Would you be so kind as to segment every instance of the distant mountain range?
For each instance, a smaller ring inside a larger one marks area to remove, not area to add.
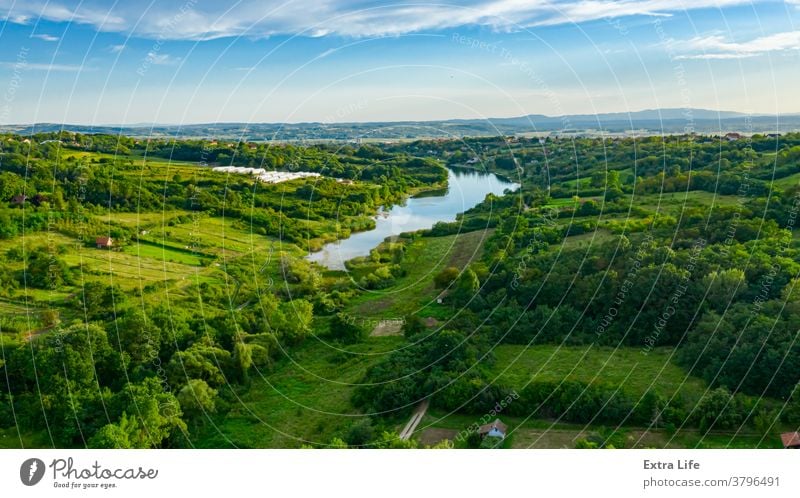
[[[0,131],[25,135],[63,130],[85,133],[121,134],[138,137],[211,138],[217,139],[258,141],[269,140],[292,141],[343,140],[387,140],[533,134],[537,133],[591,135],[603,133],[621,135],[695,132],[705,134],[735,132],[746,133],[782,133],[800,130],[800,114],[780,115],[749,115],[735,112],[700,109],[667,108],[629,112],[556,116],[532,115],[508,118],[458,119],[430,121],[324,123],[317,122],[299,123],[218,123],[175,125],[158,124],[114,125],[86,125],[43,123],[23,125],[0,125]]]

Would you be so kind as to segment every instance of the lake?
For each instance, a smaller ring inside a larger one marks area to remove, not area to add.
[[[345,270],[344,262],[355,257],[366,256],[376,247],[388,237],[402,233],[431,228],[437,221],[451,222],[456,220],[456,215],[470,209],[484,200],[488,193],[502,195],[506,189],[515,190],[520,186],[500,178],[493,174],[467,170],[458,170],[448,169],[448,189],[440,191],[437,196],[429,192],[408,199],[404,205],[395,205],[390,210],[381,212],[376,218],[376,228],[367,231],[354,233],[348,238],[327,244],[320,251],[312,253],[306,259],[319,263],[332,270]]]

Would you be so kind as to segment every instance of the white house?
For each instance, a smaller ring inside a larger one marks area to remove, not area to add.
[[[496,437],[504,440],[508,429],[507,425],[501,422],[500,419],[496,419],[494,422],[480,426],[478,432],[481,437]]]

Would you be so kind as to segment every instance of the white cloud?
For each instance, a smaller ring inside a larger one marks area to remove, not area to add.
[[[0,62],[0,66],[24,70],[56,72],[78,72],[95,70],[95,68],[77,65],[61,64],[36,63],[22,62],[10,62],[5,61]]]
[[[792,31],[772,34],[743,42],[735,42],[727,41],[721,34],[695,38],[683,43],[692,53],[679,56],[680,59],[737,59],[753,57],[773,52],[782,52],[792,50],[800,50],[800,31]]]
[[[157,65],[172,65],[178,63],[179,59],[172,56],[168,54],[162,54],[150,51],[145,58],[145,61],[150,64]]]
[[[338,51],[338,48],[331,48],[324,51],[317,56],[317,60],[318,59],[324,58]]]
[[[122,52],[125,48],[125,44],[115,44],[117,45],[112,45],[108,48],[110,52],[114,53],[118,53]]]
[[[349,36],[379,36],[478,25],[506,31],[535,26],[582,22],[613,17],[640,16],[666,16],[687,10],[751,3],[751,0],[613,0],[463,0],[459,6],[434,3],[425,4],[414,0],[389,2],[370,0],[240,0],[233,9],[220,2],[200,2],[196,0],[160,0],[143,12],[137,2],[114,3],[110,11],[109,2],[102,0],[30,0],[23,2],[12,0],[0,0],[0,8],[6,7],[8,20],[42,18],[54,21],[68,21],[90,24],[99,30],[131,33],[142,37],[196,40],[235,36],[269,36],[275,34],[300,34],[311,37],[334,35]]]
[[[105,30],[111,30],[122,29],[131,20],[116,14],[103,7],[101,1],[82,2],[73,0],[49,2],[50,1],[34,0],[23,2],[12,0],[0,0],[0,8],[6,11],[6,19],[11,22],[19,24],[29,24],[33,21],[39,19],[61,22],[75,22],[94,25]],[[73,8],[65,4],[76,4]]]
[[[30,37],[40,39],[44,41],[50,42],[54,42],[59,40],[59,37],[47,34],[34,34]]]
[[[18,15],[9,15],[5,19],[10,22],[15,24],[26,25],[30,23],[30,17],[25,15],[18,14]]]
[[[719,8],[748,3],[753,3],[737,0],[700,0],[691,2],[666,0],[585,0],[574,2],[557,2],[553,3],[556,13],[539,24],[555,24],[571,22],[576,23],[600,19],[619,18],[638,15],[642,16],[661,17],[669,16],[673,13],[713,7]]]

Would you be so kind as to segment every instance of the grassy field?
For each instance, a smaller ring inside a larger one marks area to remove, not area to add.
[[[675,214],[680,213],[681,209],[692,207],[700,207],[708,209],[713,205],[718,206],[729,206],[734,205],[740,202],[740,198],[735,195],[724,195],[698,190],[683,192],[657,193],[649,194],[637,194],[634,201],[637,206],[647,209],[664,213]]]
[[[86,282],[93,281],[118,284],[123,290],[133,290],[154,283],[164,283],[182,285],[184,281],[214,273],[214,260],[227,261],[242,257],[252,257],[254,265],[260,269],[266,260],[272,261],[270,271],[276,274],[280,253],[289,253],[299,256],[306,254],[294,245],[256,234],[230,218],[201,217],[192,222],[174,224],[170,221],[179,216],[187,219],[192,213],[178,211],[171,211],[163,213],[114,213],[110,215],[94,215],[94,220],[102,226],[126,225],[147,228],[146,232],[139,235],[140,239],[128,241],[112,250],[98,249],[78,239],[55,231],[49,233],[37,232],[17,239],[0,240],[0,256],[10,249],[23,246],[28,253],[32,249],[46,247],[73,268],[74,289],[62,288],[57,291],[30,288],[15,290],[16,294],[23,292],[35,301],[52,302],[62,300]],[[0,298],[0,309],[16,314],[26,312],[19,295]],[[6,261],[11,268],[21,271],[24,265],[22,261]]]
[[[382,337],[349,347],[349,352],[339,351],[314,339],[295,349],[275,366],[274,371],[261,377],[254,373],[251,385],[237,393],[230,412],[215,419],[198,432],[194,442],[198,447],[221,448],[233,447],[250,448],[299,447],[304,444],[328,444],[333,437],[343,437],[350,426],[362,416],[350,401],[355,383],[359,381],[368,367],[383,358],[385,353],[400,344],[401,338]]]
[[[614,235],[608,230],[601,228],[599,228],[592,232],[566,237],[563,242],[564,248],[570,248],[594,245],[603,243],[614,238]]]
[[[696,429],[683,429],[673,432],[661,428],[615,427],[558,422],[539,419],[528,419],[508,416],[501,413],[498,417],[510,427],[505,447],[520,449],[544,449],[575,448],[576,443],[583,438],[592,441],[605,441],[617,448],[782,448],[777,430],[764,436],[746,428],[738,434],[734,431],[720,432],[722,431],[702,432]],[[436,410],[429,410],[418,427],[417,437],[426,444],[434,444],[445,438],[456,441],[455,447],[465,447],[465,442],[457,440],[461,431],[475,423],[481,423],[480,417]]]
[[[139,258],[145,258],[157,260],[164,262],[177,263],[190,266],[201,266],[203,261],[200,255],[190,250],[188,246],[182,249],[175,246],[142,240],[139,242],[125,246],[124,252],[137,256]]]
[[[162,212],[115,212],[110,214],[98,215],[94,215],[93,219],[101,223],[116,224],[122,226],[130,226],[143,228],[147,227],[165,225],[173,218],[179,215],[187,213],[179,211],[164,211]]]
[[[796,173],[782,178],[777,179],[772,182],[772,186],[775,187],[783,188],[783,189],[800,185],[800,173]]]
[[[630,395],[640,396],[646,392],[652,391],[668,398],[677,394],[690,400],[698,400],[706,389],[705,383],[699,379],[689,376],[671,361],[674,350],[670,348],[657,348],[644,355],[639,348],[604,348],[587,346],[565,347],[547,345],[535,346],[500,345],[493,350],[497,360],[491,369],[490,376],[495,383],[519,390],[532,380],[551,381],[572,380],[590,383],[601,383],[619,387]]]
[[[122,251],[97,250],[90,248],[82,248],[78,251],[71,252],[63,256],[64,261],[78,270],[77,278],[85,281],[94,280],[100,280],[108,284],[115,283],[119,285],[124,289],[134,289],[147,284],[157,282],[181,281],[195,274],[197,270],[191,265],[163,259],[160,248],[145,245],[148,249],[142,254],[137,254],[137,246],[133,245]]]
[[[233,219],[220,217],[201,217],[196,221],[170,226],[158,227],[154,232],[154,237],[161,237],[162,233],[168,239],[178,244],[189,246],[197,246],[200,250],[213,254],[224,254],[231,256],[253,252],[263,253],[274,250],[279,247],[283,250],[289,250],[293,248],[293,244],[287,244],[254,232]]]
[[[491,236],[492,230],[482,230],[455,235],[439,237],[427,237],[418,239],[409,244],[401,266],[409,273],[404,277],[399,279],[395,285],[388,289],[366,292],[354,300],[348,311],[361,316],[372,318],[401,318],[410,314],[439,317],[447,309],[435,302],[440,291],[433,286],[432,278],[445,267],[453,266],[461,269],[480,258],[483,242]]]
[[[19,434],[16,428],[12,427],[5,429],[0,429],[0,449],[14,449],[37,448],[51,448],[52,444],[46,432],[26,433]]]

